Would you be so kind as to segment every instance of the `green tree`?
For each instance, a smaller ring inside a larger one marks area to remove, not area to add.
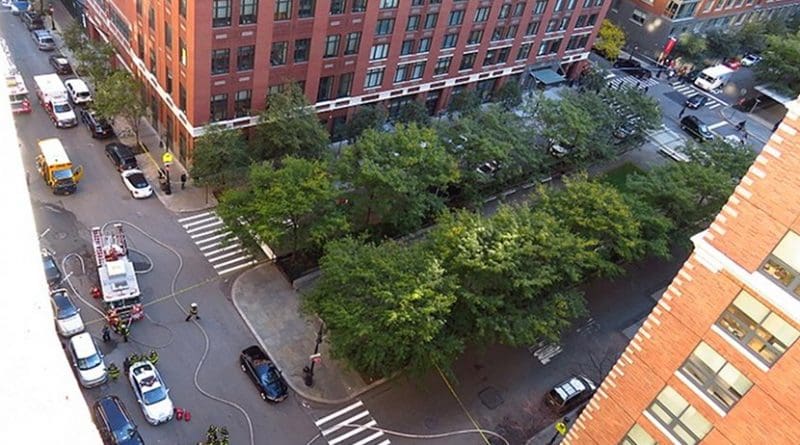
[[[147,107],[140,95],[140,85],[127,71],[117,70],[112,73],[106,78],[99,82],[95,90],[93,106],[97,113],[113,121],[116,117],[121,116],[126,120],[135,136],[137,146],[140,142],[141,119],[147,115],[148,111]]]
[[[767,50],[762,54],[763,60],[755,66],[756,77],[759,81],[769,83],[771,87],[775,88],[785,93],[797,96],[800,92],[800,32],[783,36],[771,35],[767,37]]]
[[[590,67],[582,72],[580,80],[581,85],[584,89],[594,91],[599,93],[608,86],[606,76],[610,73],[606,70],[601,68]]]
[[[464,115],[475,113],[480,110],[482,101],[480,97],[476,91],[472,89],[467,89],[457,92],[453,92],[447,110],[451,113],[457,113]]]
[[[734,34],[724,31],[714,29],[706,33],[705,39],[706,41],[706,52],[709,58],[723,60],[731,58],[740,54],[741,50],[740,42]]]
[[[64,43],[73,54],[78,63],[74,70],[88,77],[96,84],[100,83],[110,76],[113,70],[112,63],[115,51],[112,45],[102,41],[89,39],[84,30],[76,21],[66,29],[63,34]]]
[[[197,138],[192,152],[191,175],[194,181],[199,185],[219,189],[239,183],[246,178],[250,160],[247,153],[246,143],[240,130],[228,129],[219,125],[209,125],[201,136]]]
[[[408,125],[409,124],[414,123],[422,127],[426,127],[430,125],[431,121],[427,108],[423,104],[416,100],[411,100],[401,106],[396,122]]]
[[[735,36],[738,43],[744,53],[759,54],[766,49],[767,37],[767,32],[763,22],[758,21],[746,22],[736,33]]]
[[[261,113],[254,137],[253,156],[256,160],[276,160],[288,155],[306,158],[319,158],[327,155],[327,149],[329,141],[328,132],[321,124],[314,109],[309,104],[303,92],[297,85],[293,84],[288,84],[277,93],[269,95],[267,107],[265,111]]]
[[[508,80],[494,93],[494,99],[502,105],[505,110],[509,111],[517,107],[522,104],[522,91],[519,82],[512,80]]]
[[[585,313],[585,305],[581,295],[571,289],[602,261],[595,249],[597,245],[572,233],[552,215],[523,206],[516,208],[503,206],[491,218],[464,211],[441,215],[437,225],[429,234],[430,249],[440,258],[447,273],[460,287],[450,324],[458,335],[480,344],[501,343],[514,346],[528,346],[544,338],[555,340],[574,318]]]
[[[340,193],[335,187],[327,162],[290,157],[285,157],[278,168],[267,162],[251,166],[249,182],[246,188],[226,192],[220,201],[219,212],[227,220],[236,221],[242,218],[248,222],[248,229],[262,241],[282,252],[288,251],[295,252],[311,249],[319,249],[328,240],[347,231],[348,227],[346,214],[335,202]],[[250,232],[240,234],[240,238],[249,236]]]
[[[626,41],[626,35],[623,29],[617,26],[607,19],[604,19],[598,32],[598,37],[594,45],[595,49],[603,54],[605,58],[612,60],[616,60],[619,56],[622,49],[625,45]]]
[[[439,193],[458,178],[457,162],[446,150],[433,129],[419,127],[412,123],[408,126],[398,125],[395,132],[378,132],[370,129],[364,132],[355,144],[344,148],[338,165],[339,175],[353,190],[353,215],[356,227],[370,227],[380,223],[395,233],[406,233],[420,227],[425,218],[443,207],[443,201]]]
[[[420,244],[406,246],[390,241],[377,245],[348,238],[330,242],[320,263],[322,274],[313,292],[306,296],[305,307],[319,315],[327,325],[333,357],[345,358],[356,370],[371,376],[388,376],[400,370],[409,369],[420,373],[437,365],[443,367],[449,365],[463,349],[463,341],[452,335],[446,324],[456,300],[456,286],[446,277],[438,260]]]
[[[369,129],[380,130],[388,119],[388,115],[384,107],[380,105],[371,105],[359,107],[354,114],[348,121],[345,127],[345,137],[352,141],[358,138],[365,130]]]
[[[699,144],[691,142],[682,150],[688,155],[691,160],[700,164],[706,167],[710,167],[726,174],[734,181],[738,182],[744,175],[753,163],[755,161],[756,155],[748,145],[740,144],[732,144],[728,143],[722,139],[717,138],[711,141]]]
[[[639,89],[625,88],[627,89],[607,89],[602,91],[602,96],[608,99],[618,107],[613,114],[613,128],[617,128],[624,124],[631,125],[636,135],[644,135],[645,132],[658,128],[662,123],[661,107],[656,99]]]
[[[679,36],[678,41],[673,52],[675,56],[680,58],[689,63],[700,66],[704,61],[707,48],[707,44],[704,38],[691,33],[684,33]]]

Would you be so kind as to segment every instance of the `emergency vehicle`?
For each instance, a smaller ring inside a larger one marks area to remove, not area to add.
[[[22,76],[17,69],[13,62],[10,51],[7,46],[5,40],[0,39],[0,57],[4,57],[6,63],[0,62],[0,66],[4,72],[2,72],[9,94],[9,99],[13,113],[31,113],[32,107],[28,95],[28,90],[25,84]]]
[[[93,248],[101,289],[103,302],[109,321],[113,325],[121,321],[126,323],[130,320],[140,320],[144,316],[139,285],[133,263],[128,256],[128,248],[122,225],[115,224],[110,235],[103,234],[100,227],[92,227],[91,234]]]

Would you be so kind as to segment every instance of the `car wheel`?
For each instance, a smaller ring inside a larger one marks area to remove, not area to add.
[[[262,399],[262,400],[267,401],[267,397],[265,392],[261,390],[260,395]]]

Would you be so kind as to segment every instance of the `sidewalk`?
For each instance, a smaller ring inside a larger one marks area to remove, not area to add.
[[[173,156],[173,161],[170,168],[171,174],[171,194],[167,195],[159,186],[159,172],[162,167],[160,160],[165,150],[161,147],[159,133],[152,127],[147,119],[142,119],[140,123],[140,141],[145,151],[137,156],[137,162],[151,185],[157,197],[167,209],[175,213],[194,212],[215,207],[217,202],[214,196],[203,187],[197,187],[192,184],[191,179],[187,182],[185,189],[181,189],[180,175],[188,170],[178,162],[177,156]],[[75,58],[63,42],[61,32],[74,24],[75,20],[60,1],[52,2],[54,10],[53,16],[55,23],[56,31],[52,32],[61,53],[69,59],[72,65],[76,66]],[[115,131],[119,134],[131,133],[129,124],[118,119],[114,124]],[[118,137],[119,142],[132,146],[136,146],[136,139],[134,135]]]

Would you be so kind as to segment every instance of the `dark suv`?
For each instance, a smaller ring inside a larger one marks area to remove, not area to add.
[[[110,159],[118,171],[121,171],[138,168],[138,164],[131,147],[121,143],[116,142],[106,145],[105,149],[107,157]]]
[[[697,140],[702,142],[706,141],[710,141],[714,139],[714,136],[705,124],[695,116],[691,115],[681,118],[680,124],[680,128]]]
[[[110,138],[114,136],[114,131],[113,129],[106,119],[99,116],[93,111],[85,108],[80,110],[80,118],[90,131],[93,138],[102,139]]]
[[[555,386],[545,397],[545,403],[559,413],[567,412],[589,400],[597,389],[595,383],[585,376],[579,375],[574,375],[569,379]]]
[[[632,59],[617,59],[613,65],[614,68],[622,69],[625,73],[630,74],[640,79],[648,79],[652,77],[652,72],[648,69],[642,66],[640,62],[636,60]]]
[[[29,31],[38,30],[44,29],[44,22],[42,17],[37,12],[31,11],[26,11],[20,15],[21,20]]]
[[[105,445],[144,445],[144,442],[139,433],[136,425],[131,418],[121,401],[115,396],[108,396],[98,400],[93,407],[93,413],[96,424]]]

